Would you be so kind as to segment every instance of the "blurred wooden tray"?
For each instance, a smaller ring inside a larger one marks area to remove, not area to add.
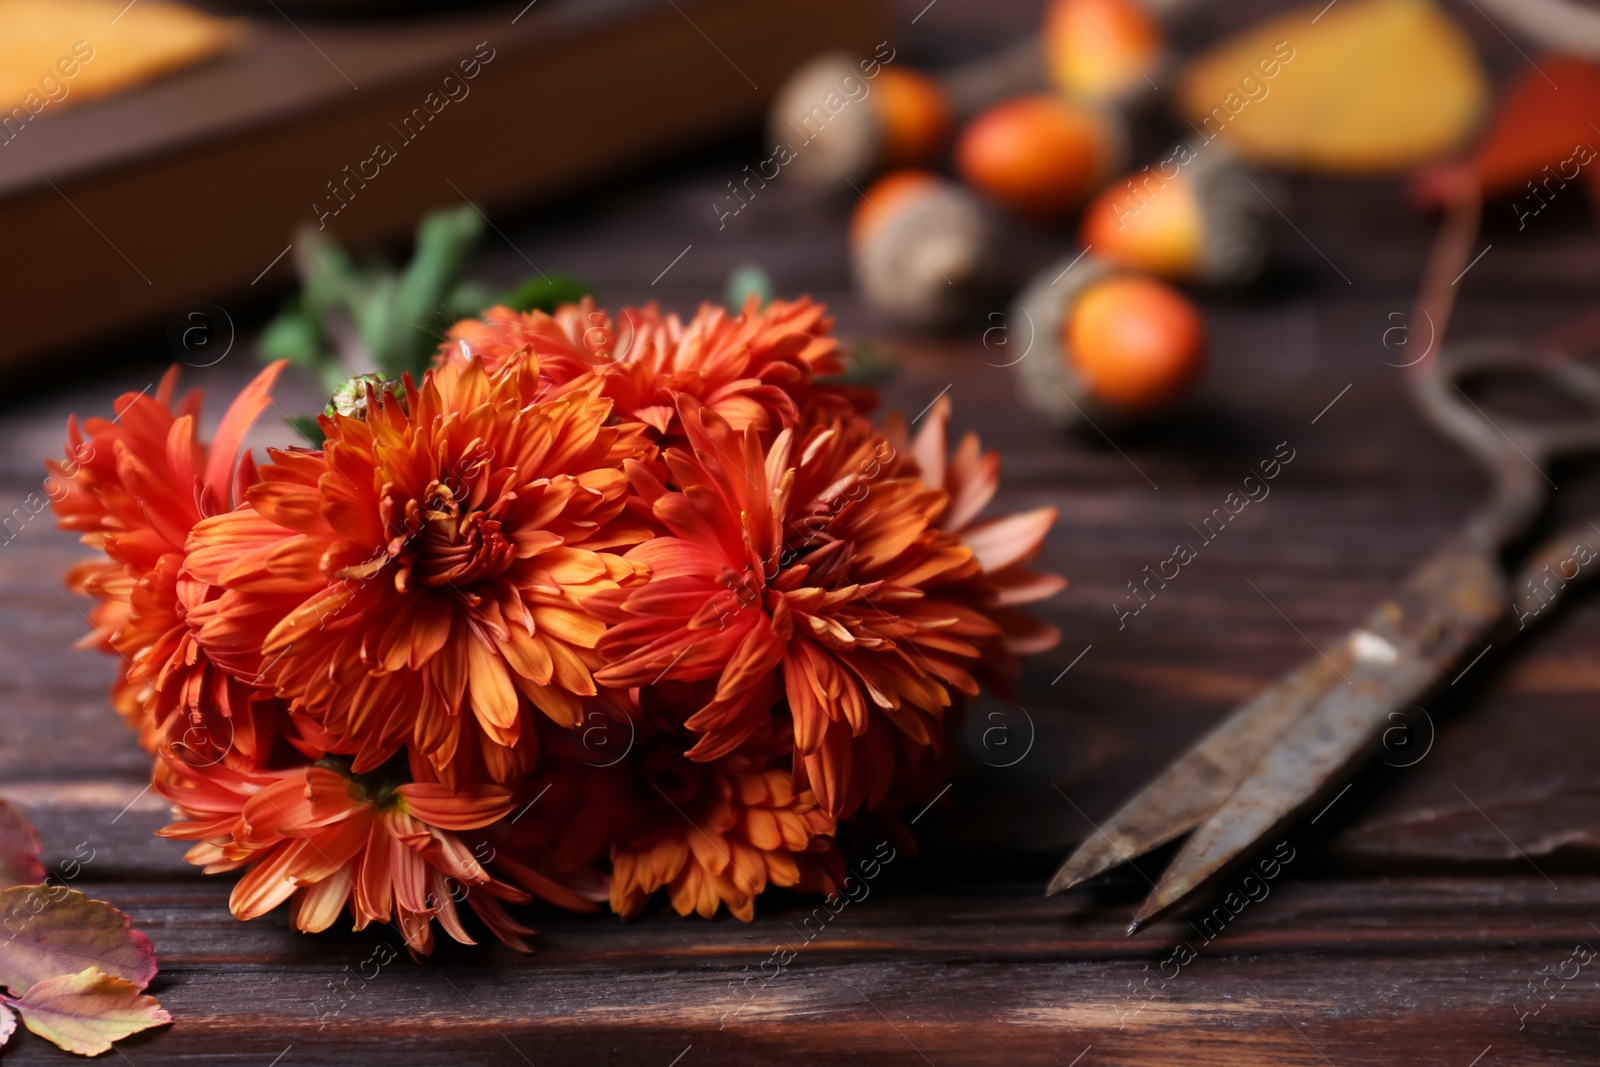
[[[5,235],[4,289],[13,314],[0,334],[0,362],[11,362],[167,316],[188,301],[222,296],[288,277],[291,230],[339,204],[329,186],[339,185],[349,206],[324,221],[342,240],[362,242],[405,234],[422,211],[469,197],[483,209],[537,197],[757,120],[770,94],[797,63],[832,47],[867,51],[883,34],[878,0],[586,0],[580,3],[518,1],[438,16],[335,21],[273,15],[250,20],[245,45],[236,53],[109,100],[42,116],[0,154],[0,233]],[[461,61],[493,53],[453,103],[437,104]],[[432,92],[438,113],[401,129]],[[395,158],[384,164],[368,163],[379,143],[391,145]]]

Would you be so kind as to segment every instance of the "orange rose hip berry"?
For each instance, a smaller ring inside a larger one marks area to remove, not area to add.
[[[1042,94],[1011,100],[984,111],[967,126],[956,145],[956,166],[961,176],[968,184],[1024,215],[1044,223],[1057,220],[1079,204],[1115,167],[1120,140],[1114,132],[1110,119],[1093,109],[1050,94]]]
[[[1158,280],[1134,275],[1117,275],[1090,285],[1077,298],[1064,325],[1063,352],[1084,381],[1094,399],[1119,412],[1147,415],[1169,407],[1185,396],[1199,376],[1204,360],[1204,330],[1199,312],[1187,299]]]

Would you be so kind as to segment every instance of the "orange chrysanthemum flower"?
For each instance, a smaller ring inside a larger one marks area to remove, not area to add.
[[[812,792],[795,787],[788,768],[790,746],[784,730],[768,728],[745,740],[735,751],[698,763],[683,755],[695,737],[681,726],[683,718],[706,698],[705,687],[666,683],[640,692],[642,707],[633,712],[626,758],[607,764],[569,762],[556,777],[557,792],[541,798],[535,810],[560,831],[552,839],[567,868],[607,859],[611,862],[610,907],[625,920],[640,915],[652,895],[662,889],[678,913],[712,918],[723,906],[744,922],[753,919],[755,898],[770,885],[823,893],[836,892],[843,880],[843,864],[833,840],[838,823],[818,805]]]
[[[284,364],[277,363],[264,370],[235,400],[223,417],[215,442],[208,447],[198,436],[200,392],[192,391],[173,407],[177,368],[167,371],[154,395],[125,394],[115,402],[116,419],[69,420],[67,459],[48,463],[55,485],[47,484],[61,528],[80,532],[82,542],[101,551],[106,558],[83,562],[68,572],[68,587],[100,600],[89,615],[93,631],[85,643],[121,657],[111,699],[149,751],[174,740],[248,762],[271,750],[282,716],[271,712],[270,694],[259,693],[214,667],[194,642],[186,619],[220,591],[194,580],[183,568],[185,542],[194,526],[205,518],[226,513],[255,480],[255,466],[241,444],[248,427],[271,402],[269,392]]]
[[[630,551],[627,558],[650,567],[651,580],[639,587],[593,597],[588,608],[614,624],[600,645],[610,663],[596,678],[616,687],[649,685],[662,679],[718,679],[714,695],[685,721],[701,737],[688,754],[699,761],[720,757],[766,726],[780,697],[793,719],[796,789],[810,788],[826,810],[837,816],[884,798],[893,777],[897,733],[915,747],[929,746],[954,689],[970,696],[978,691],[972,674],[984,649],[997,644],[1003,633],[973,602],[968,583],[984,574],[984,563],[957,535],[937,528],[950,497],[918,480],[911,465],[859,418],[813,427],[799,440],[786,430],[766,449],[752,426],[742,433],[688,399],[679,408],[693,449],[665,453],[674,488],[659,483],[642,464],[630,464],[630,478],[672,536],[656,538]],[[1035,552],[1044,530],[1027,528],[1007,539],[1007,556]],[[1053,511],[1035,517],[1047,529]]]
[[[1056,515],[1055,508],[1045,507],[992,519],[980,519],[999,487],[1000,459],[994,452],[984,453],[976,433],[966,433],[954,454],[948,452],[947,433],[951,407],[949,399],[941,396],[924,416],[923,426],[912,440],[900,414],[891,415],[885,433],[893,448],[912,462],[922,483],[946,491],[946,504],[935,520],[938,528],[956,535],[973,553],[981,568],[978,574],[962,581],[958,590],[941,590],[942,595],[960,595],[979,607],[999,627],[999,636],[984,652],[979,665],[984,679],[1006,688],[1020,669],[1020,657],[1053,649],[1061,637],[1055,627],[1017,608],[1050,598],[1067,587],[1066,579],[1056,574],[1031,571],[1025,565],[1037,556]]]
[[[530,707],[569,727],[581,721],[582,699],[593,694],[602,624],[581,609],[584,599],[634,577],[637,568],[609,550],[643,541],[649,531],[622,518],[628,486],[621,462],[649,458],[655,452],[635,428],[608,425],[611,404],[590,390],[542,399],[538,360],[529,358],[492,375],[476,360],[431,371],[399,397],[370,394],[365,417],[323,416],[324,450],[273,452],[244,508],[200,522],[190,539],[187,566],[194,575],[227,590],[198,617],[200,642],[221,663],[266,685],[323,726],[336,752],[353,756],[356,773],[375,770],[408,743],[451,785],[483,776],[512,785],[532,766],[534,730],[526,728]]]
[[[752,916],[756,897],[770,885],[835,894],[846,885],[843,853],[870,839],[910,849],[894,811],[936,800],[948,769],[944,713],[985,680],[1006,688],[1021,656],[1053,646],[1057,631],[1019,609],[1061,590],[1064,580],[1028,570],[1055,516],[1051,507],[991,518],[1000,462],[970,435],[948,450],[949,401],[939,399],[916,434],[897,416],[881,432],[866,421],[864,395],[824,380],[843,368],[824,310],[807,299],[730,312],[704,306],[686,323],[649,305],[612,319],[587,300],[547,315],[496,309],[458,325],[421,381],[381,382],[320,419],[323,447],[274,450],[259,472],[241,442],[282,365],[267,368],[231,406],[210,448],[197,438],[198,396],[174,404],[171,372],[153,397],[119,397],[116,419],[69,423],[69,460],[51,464],[59,522],[106,556],[73,569],[70,586],[96,597],[93,643],[124,658],[112,696],[159,760],[154,781],[180,817],[163,835],[195,841],[188,857],[208,872],[241,871],[230,906],[244,920],[288,903],[297,929],[322,931],[348,911],[357,928],[394,920],[416,953],[432,949],[434,921],[465,942],[464,901],[497,936],[521,950],[529,933],[502,906],[538,898],[563,907],[638,916],[658,892],[681,914]]]
[[[655,803],[642,806],[638,817],[611,845],[612,872],[610,901],[612,910],[626,920],[638,916],[653,893],[663,888],[678,914],[712,918],[722,905],[743,922],[753,919],[755,897],[771,885],[818,893],[835,893],[843,879],[842,864],[830,840],[836,824],[808,791],[796,791],[788,767],[735,752],[710,763],[689,762],[676,747],[661,749],[634,780],[635,787],[652,782],[661,792]]]
[[[357,931],[374,922],[396,921],[408,944],[421,954],[431,951],[433,919],[458,941],[472,944],[455,905],[463,899],[499,938],[520,951],[529,951],[522,938],[534,932],[510,919],[499,902],[523,903],[530,895],[490,875],[483,863],[493,855],[481,838],[473,847],[462,834],[488,826],[511,812],[511,791],[493,785],[459,795],[438,784],[387,781],[382,775],[363,776],[347,773],[348,761],[328,760],[279,771],[242,771],[220,766],[196,767],[170,755],[157,768],[156,785],[183,819],[157,832],[165,837],[197,841],[185,858],[212,873],[248,868],[231,893],[230,909],[239,920],[255,919],[290,900],[292,925],[306,933],[325,930],[349,907]]]
[[[523,315],[501,306],[453,326],[438,359],[446,364],[478,358],[494,369],[533,353],[557,391],[598,378],[600,393],[614,401],[618,418],[644,423],[665,437],[681,443],[682,432],[676,418],[676,397],[691,396],[740,430],[752,425],[767,439],[783,428],[796,425],[807,412],[839,416],[868,405],[859,391],[817,382],[818,377],[841,373],[840,351],[822,307],[804,298],[795,302],[774,301],[762,308],[754,298],[739,315],[705,304],[687,324],[651,305],[624,309],[616,321],[586,298],[577,305],[563,305],[552,315],[536,311]]]

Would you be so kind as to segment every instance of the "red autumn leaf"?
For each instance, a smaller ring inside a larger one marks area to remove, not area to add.
[[[1426,168],[1417,175],[1415,190],[1422,202],[1435,205],[1455,200],[1474,186],[1484,198],[1525,192],[1529,181],[1537,183],[1547,166],[1553,172],[1572,157],[1579,145],[1600,146],[1600,130],[1590,123],[1600,114],[1600,65],[1572,55],[1545,54],[1511,81],[1502,94],[1493,117],[1475,151],[1464,161]],[[1572,175],[1553,177],[1564,182]]]
[[[75,975],[92,966],[105,974],[130,981],[141,990],[158,972],[153,949],[146,935],[132,929],[130,917],[107,903],[91,900],[81,893],[58,886],[37,885],[16,887],[0,892],[0,941],[5,947],[0,953],[0,983],[15,992],[64,975]]]
[[[150,1027],[171,1022],[171,1017],[154,998],[139,993],[140,986],[123,978],[105,974],[92,966],[81,972],[59,976],[34,984],[21,999],[6,998],[5,1002],[18,1011],[28,1029],[65,1050],[89,1057],[111,1050],[113,1042]]]
[[[41,883],[45,878],[45,870],[38,860],[40,844],[34,829],[12,805],[0,799],[0,888]]]
[[[1528,180],[1538,177],[1545,166],[1554,167],[1571,156],[1578,143],[1598,143],[1600,139],[1590,121],[1600,113],[1600,66],[1575,56],[1547,55],[1539,57],[1538,67],[1523,72],[1507,91],[1491,126],[1472,161],[1485,196],[1496,196],[1520,190]]]

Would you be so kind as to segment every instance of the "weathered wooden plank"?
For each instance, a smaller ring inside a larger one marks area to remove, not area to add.
[[[170,1031],[132,1039],[120,1046],[132,1062],[203,1062],[226,1053],[269,1060],[292,1044],[295,1063],[367,1062],[402,1047],[419,1063],[455,1050],[496,1063],[531,1062],[620,1062],[694,1050],[694,1063],[918,1062],[917,1051],[935,1063],[1065,1062],[1092,1043],[1098,1063],[1235,1062],[1393,1064],[1396,1049],[1463,1066],[1491,1043],[1512,1063],[1581,1062],[1600,1034],[1600,986],[1587,968],[1569,982],[1553,981],[1542,1011],[1518,1019],[1539,1006],[1526,984],[1562,968],[1576,943],[1600,940],[1588,919],[1600,909],[1600,879],[1563,878],[1558,890],[1539,880],[1403,879],[1379,883],[1281,881],[1209,942],[1179,921],[1165,921],[1135,940],[1121,934],[1129,908],[1085,909],[1071,898],[1044,901],[1030,884],[921,890],[892,866],[869,898],[822,922],[807,903],[780,896],[750,925],[656,918],[626,926],[607,920],[544,915],[536,955],[446,947],[426,966],[380,949],[398,943],[390,929],[309,937],[288,932],[279,918],[236,924],[223,911],[224,886],[84,885],[127,910],[154,939],[164,967],[154,988],[179,1021]],[[23,1041],[15,1063],[54,1061],[38,1041]],[[1195,952],[1184,966],[1168,962],[1180,942]],[[780,971],[771,958],[785,944],[794,954]]]

